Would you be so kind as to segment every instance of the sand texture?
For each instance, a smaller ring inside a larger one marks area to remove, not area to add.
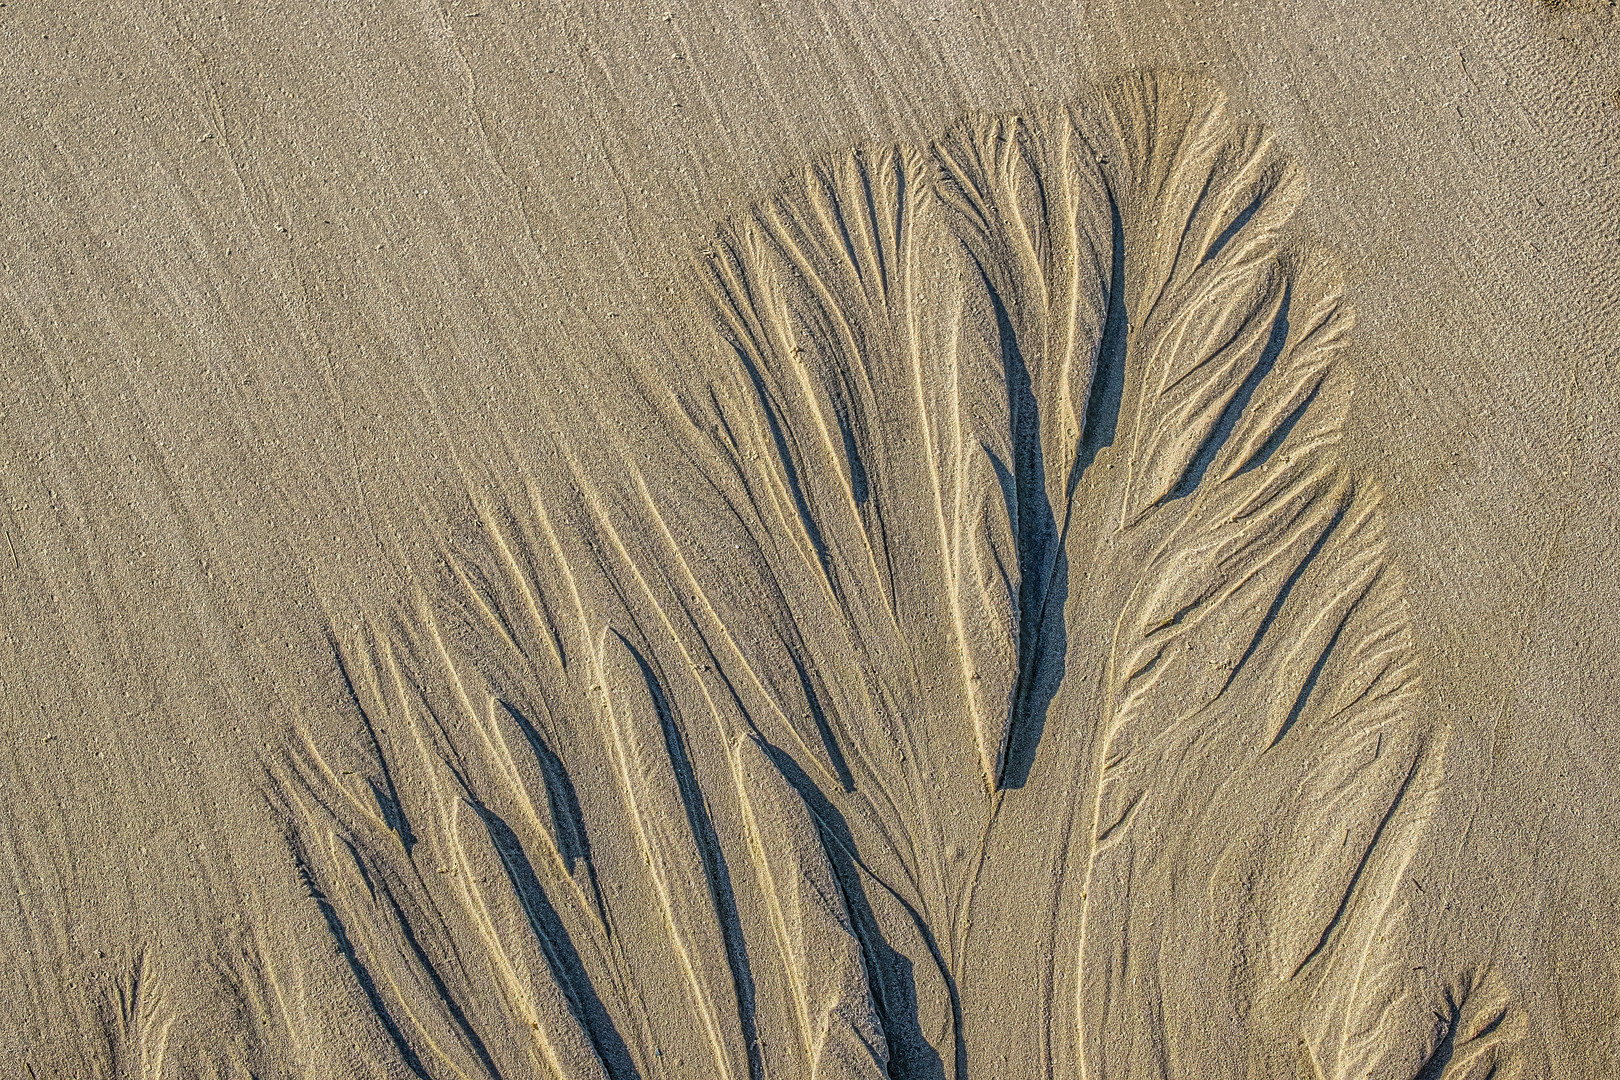
[[[131,0],[75,11],[2,3],[0,326],[0,870],[0,1067],[22,1078],[626,1078],[1469,1080],[1620,1075],[1620,733],[1611,645],[1620,635],[1615,359],[1620,327],[1620,12],[1610,4],[898,4],[705,0],[651,8],[489,1],[263,9]]]

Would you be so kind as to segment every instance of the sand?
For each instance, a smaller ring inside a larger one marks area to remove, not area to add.
[[[0,776],[0,1051],[18,1077],[966,1077],[1587,1078],[1616,1072],[1620,989],[1613,642],[1620,634],[1615,342],[1620,340],[1620,14],[1611,4],[809,3],[278,5],[115,3],[74,10],[15,0],[1,6],[0,391]]]

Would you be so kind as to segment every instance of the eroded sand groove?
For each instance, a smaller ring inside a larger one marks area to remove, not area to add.
[[[1441,971],[1423,944],[1429,912],[1403,878],[1439,792],[1444,736],[1425,719],[1398,574],[1385,563],[1376,485],[1346,473],[1335,452],[1351,389],[1336,365],[1352,322],[1330,260],[1286,234],[1305,184],[1263,131],[1231,124],[1212,84],[1154,73],[1127,78],[1068,108],[965,120],[932,145],[861,150],[819,167],[722,233],[703,259],[720,349],[708,384],[668,386],[680,449],[703,479],[703,493],[651,491],[626,464],[642,505],[635,521],[605,508],[583,475],[567,495],[485,507],[475,537],[446,555],[442,589],[333,634],[364,736],[338,760],[311,740],[282,773],[290,840],[373,1028],[366,1036],[419,1076],[1156,1076],[1397,1077],[1506,1075],[1519,1022],[1488,974]]]

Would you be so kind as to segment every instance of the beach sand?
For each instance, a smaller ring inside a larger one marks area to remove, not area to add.
[[[1190,1077],[1365,1078],[1602,1077],[1618,1068],[1620,804],[1612,642],[1620,635],[1615,347],[1620,338],[1620,12],[1610,3],[857,2],[455,3],[248,6],[121,0],[80,11],[15,0],[0,5],[0,489],[0,928],[2,1068],[24,1077]]]

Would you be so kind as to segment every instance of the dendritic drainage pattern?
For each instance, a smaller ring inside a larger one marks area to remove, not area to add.
[[[1353,322],[1333,259],[1288,232],[1307,185],[1262,128],[1233,124],[1211,82],[1173,72],[1130,75],[1067,107],[965,119],[930,145],[865,148],[813,167],[716,237],[696,274],[715,325],[706,377],[657,388],[672,450],[694,478],[687,490],[654,489],[627,460],[616,502],[589,476],[480,506],[476,527],[444,553],[443,578],[394,610],[333,629],[356,737],[339,749],[309,737],[279,769],[289,842],[347,969],[357,1037],[412,1075],[607,1077],[1478,1077],[1510,1075],[1523,1020],[1489,972],[1448,972],[1426,943],[1432,913],[1406,876],[1442,788],[1444,739],[1424,708],[1399,576],[1386,560],[1377,486],[1345,469],[1336,448],[1352,392],[1340,362]]]

